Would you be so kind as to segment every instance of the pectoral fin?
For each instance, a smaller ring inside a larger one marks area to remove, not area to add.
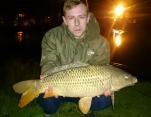
[[[44,97],[45,98],[52,97],[53,96],[58,97],[58,94],[54,91],[52,87],[49,87],[49,88],[45,90]]]
[[[92,97],[83,97],[85,98],[81,98],[79,101],[79,107],[81,111],[83,114],[87,114],[89,112],[91,105]]]

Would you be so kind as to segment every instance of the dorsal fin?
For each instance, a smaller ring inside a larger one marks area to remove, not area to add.
[[[55,73],[65,70],[73,68],[80,67],[88,66],[90,64],[87,63],[77,62],[75,63],[67,64],[59,66],[56,67],[51,69],[49,71],[48,70],[46,75],[45,73],[46,77]]]

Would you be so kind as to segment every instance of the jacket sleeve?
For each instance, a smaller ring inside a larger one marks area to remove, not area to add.
[[[49,32],[47,32],[44,36],[42,40],[42,46],[41,44],[42,49],[41,62],[40,61],[41,70],[41,74],[48,74],[50,69],[54,67],[59,65],[58,57],[57,56],[57,52],[56,45],[53,33]]]
[[[110,46],[107,40],[107,39],[102,36],[100,36],[100,40],[95,41],[94,44],[95,48],[94,46],[95,50],[94,49],[95,53],[91,60],[88,62],[91,64],[103,65],[111,63],[110,62]]]
[[[101,35],[100,31],[100,27],[98,22],[94,15],[91,12],[91,18],[88,25],[88,30],[87,28],[88,32],[89,38],[93,39],[91,40],[93,45],[92,45],[94,49],[95,53],[93,57],[89,62],[91,64],[97,64],[102,65],[111,63],[110,62],[110,46],[107,39]]]

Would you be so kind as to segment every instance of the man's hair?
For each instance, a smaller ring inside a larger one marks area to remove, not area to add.
[[[84,4],[87,8],[87,12],[88,10],[88,5],[87,0],[65,0],[63,7],[63,14],[65,14],[66,10],[69,10],[76,6],[80,4]]]

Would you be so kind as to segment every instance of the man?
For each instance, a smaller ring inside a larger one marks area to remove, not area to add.
[[[46,75],[49,74],[50,70],[54,68],[55,67],[72,63],[80,62],[92,64],[97,64],[101,65],[105,64],[109,64],[110,60],[110,49],[108,44],[106,40],[100,34],[99,24],[98,23],[93,15],[89,13],[86,1],[82,0],[66,0],[63,7],[64,16],[63,17],[63,23],[62,25],[52,29],[46,33],[42,41],[42,48],[41,69],[41,78]],[[57,97],[59,98],[52,97],[45,99],[43,98],[43,94],[40,94],[38,98],[38,102],[43,109],[45,113],[45,115],[50,115],[56,112],[59,107],[60,103],[68,101],[74,102],[78,102],[79,99],[75,98],[71,98]],[[111,99],[109,95],[108,91],[106,91],[103,96],[93,98],[91,107],[91,111],[99,110],[111,105]],[[85,116],[88,116],[92,114],[92,113],[89,114]]]

